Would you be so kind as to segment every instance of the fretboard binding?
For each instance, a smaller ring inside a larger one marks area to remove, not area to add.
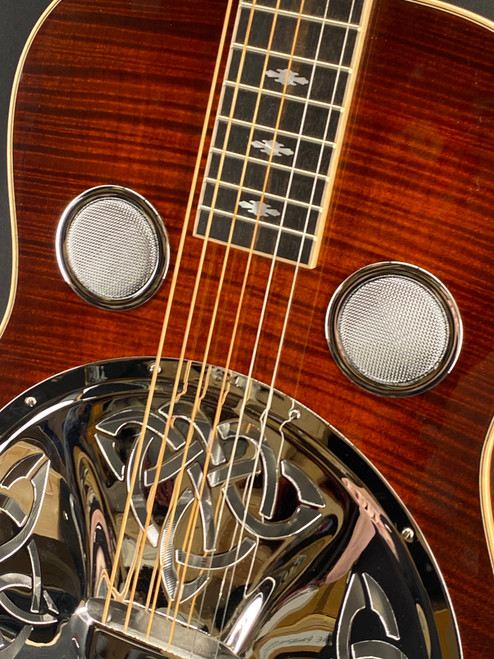
[[[273,90],[269,90],[264,88],[261,90],[256,86],[225,80],[223,84],[229,87],[236,88],[247,91],[251,91],[257,93],[261,92],[262,94],[280,98],[285,98],[305,104],[309,104],[315,107],[320,107],[324,109],[342,111],[343,109],[341,105],[333,104],[293,95]]]
[[[351,67],[344,66],[339,64],[326,62],[300,56],[292,55],[278,51],[265,49],[260,47],[242,44],[243,43],[233,42],[231,47],[237,50],[244,50],[248,52],[254,52],[260,54],[265,54],[269,53],[270,56],[287,59],[290,59],[297,63],[312,65],[315,65],[319,67],[348,73],[352,73]]]
[[[331,141],[305,135],[271,127],[261,124],[239,119],[233,119],[225,115],[218,114],[217,118],[221,121],[235,125],[243,126],[249,128],[253,127],[257,130],[262,130],[272,134],[276,129],[276,136],[293,138],[294,139],[314,143],[319,145],[333,148],[335,147],[335,143]]]
[[[324,24],[351,29],[360,30],[360,26],[357,24],[345,21],[340,21],[321,16],[316,16],[278,8],[274,7],[269,7],[261,5],[255,5],[255,11],[263,12],[296,18],[300,16],[304,19]],[[252,8],[252,3],[243,0],[239,3],[241,7]]]
[[[271,168],[309,176],[315,179],[327,181],[328,177],[327,175],[313,172],[288,165],[284,165],[280,163],[274,162],[269,163],[265,160],[251,156],[246,156],[243,154],[232,152],[228,150],[215,147],[211,147],[211,152],[220,155],[224,154],[224,155],[244,161],[246,161],[262,165],[267,165]],[[321,144],[327,144],[321,141]]]
[[[204,181],[213,185],[236,190],[241,189],[238,184],[226,182],[222,180],[218,181],[218,178],[206,177],[205,176]],[[320,212],[323,211],[321,207],[317,205],[300,201],[291,198],[288,203],[293,206],[297,206],[312,211],[312,210]],[[273,201],[277,201],[283,203],[287,202],[287,198],[284,196],[277,195],[270,193],[264,193],[264,198]],[[241,186],[242,194],[248,195],[261,196],[261,190],[242,186]]]
[[[216,215],[220,215],[232,219],[237,219],[243,222],[244,221],[266,227],[275,230],[279,230],[299,237],[303,239],[309,239],[315,242],[318,240],[317,236],[309,232],[297,230],[290,227],[287,227],[281,224],[279,225],[266,222],[258,218],[241,215],[218,209],[211,209],[211,207],[202,204],[199,208],[201,211],[212,212]]]

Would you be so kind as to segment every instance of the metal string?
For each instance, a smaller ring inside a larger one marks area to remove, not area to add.
[[[194,171],[192,184],[188,200],[185,217],[177,253],[177,258],[170,287],[170,291],[160,335],[157,353],[151,378],[140,434],[136,444],[135,464],[130,480],[129,489],[123,513],[115,551],[114,562],[109,580],[108,589],[102,616],[103,622],[107,620],[112,594],[116,589],[116,582],[123,545],[131,507],[131,503],[138,473],[138,466],[141,459],[145,436],[155,392],[167,332],[185,246],[201,164],[201,158],[203,154],[221,66],[222,54],[224,50],[231,12],[234,0],[228,0],[226,13],[220,41],[220,45],[213,75],[212,83],[201,136],[198,154]],[[177,371],[177,376],[174,394],[177,395],[180,367]],[[151,490],[149,500],[153,491],[155,497],[157,486],[157,481]],[[169,425],[168,421],[165,433],[169,431]]]
[[[261,439],[264,435],[273,398],[276,378],[281,359],[281,355],[284,345],[284,340],[288,324],[291,308],[293,301],[300,268],[303,246],[303,240],[300,247],[289,296],[287,308],[277,354],[276,362],[269,390],[268,399],[261,423]],[[334,102],[344,54],[349,31],[348,27],[346,32],[340,60],[338,67],[331,103],[333,106]],[[321,31],[311,79],[312,84],[319,53],[321,45],[324,28],[323,24]],[[253,570],[257,552],[256,549],[251,559],[251,564],[246,582],[245,591]],[[333,110],[330,109],[325,129],[325,136],[324,140],[326,140],[329,130],[330,123]],[[280,462],[284,443],[284,436],[281,432],[281,437],[280,446],[278,454],[278,463]],[[314,180],[309,204],[309,208],[313,201],[316,190],[316,180]],[[324,143],[321,147],[317,170],[318,174],[320,171],[321,163],[323,155]],[[245,518],[240,526],[240,536],[238,540],[238,545],[241,542],[245,524]],[[250,502],[253,486],[253,479],[251,479],[248,492],[248,502]],[[304,229],[304,235],[306,235],[309,218],[310,208],[307,212],[306,222]],[[326,11],[326,15],[332,0],[327,0]],[[353,12],[355,0],[352,1],[351,15]],[[245,515],[247,514],[249,503],[245,506]],[[299,140],[296,149],[300,147],[300,138]],[[234,565],[233,572],[236,570],[236,565]],[[283,212],[285,212],[287,202],[285,202],[285,208]],[[233,582],[233,574],[231,582]]]
[[[278,364],[281,352],[281,348],[283,343],[283,338],[282,340],[278,356]],[[283,332],[283,336],[284,336],[286,329],[286,323],[285,321],[285,326]],[[275,376],[273,378],[273,385],[271,386],[274,386]],[[293,290],[292,293],[291,298],[293,298]],[[286,322],[288,319],[288,312],[287,315]],[[335,94],[336,92],[336,86],[334,92]],[[320,167],[318,167],[318,172],[320,169]],[[323,25],[322,29],[323,31],[324,27]],[[348,34],[348,28],[347,30],[347,36]],[[295,285],[295,281],[294,280],[294,284],[293,287]],[[300,254],[299,256],[299,261],[300,259]],[[276,369],[277,371],[277,366]],[[190,616],[189,619],[190,621]]]
[[[193,423],[199,407],[199,402],[197,394],[192,414],[190,427],[184,451],[184,458],[181,471],[179,477],[174,486],[174,498],[170,505],[169,514],[162,528],[172,524],[180,489],[183,471],[184,471],[186,455],[189,447],[193,432]],[[206,365],[207,357],[219,303],[220,296],[217,294],[213,316],[208,337],[207,345],[199,379],[198,392],[204,377],[204,372]],[[183,345],[184,349],[188,335],[188,331],[194,310],[200,277],[203,270],[203,258],[201,260],[196,281],[196,287],[194,290],[193,302],[191,305],[187,330]],[[232,245],[232,238],[234,227],[234,223],[232,223],[229,239],[227,245],[227,251],[225,260],[223,266],[219,287],[219,291],[221,291],[226,272],[227,258],[229,250]],[[205,253],[209,236],[209,232],[211,224],[212,211],[211,210],[203,250],[203,257]],[[209,465],[212,445],[211,442],[206,455],[206,461]],[[178,596],[173,618],[176,619],[180,597]],[[232,104],[231,114],[229,124],[230,127],[235,106]],[[237,87],[242,72],[241,68],[238,73]],[[179,593],[182,586],[184,578],[182,578],[178,589]],[[158,459],[158,465],[162,464],[162,456],[160,455]],[[169,535],[166,539],[165,552],[169,541]],[[193,527],[189,517],[189,531]],[[153,598],[153,604],[157,599],[157,591]],[[197,511],[197,500],[195,500],[194,505]],[[228,139],[228,133],[225,138],[225,146]],[[217,195],[217,189],[219,185],[219,178],[215,193]],[[160,467],[158,466],[157,475]],[[172,399],[172,408],[173,406],[173,397]],[[170,419],[172,413],[170,410]],[[173,625],[172,627],[172,635],[173,633]]]
[[[276,378],[279,366],[292,303],[300,267],[303,245],[303,240],[300,247],[291,288],[288,305],[284,321],[276,360],[266,406],[261,419],[261,443],[263,438],[273,397]],[[240,537],[237,541],[237,555],[245,528],[246,515],[248,511],[254,482],[253,477],[251,477],[244,496],[245,510],[243,522],[236,527],[240,529]],[[345,34],[345,38],[337,71],[331,104],[333,105],[336,93],[344,54],[349,32],[349,25]],[[331,109],[326,124],[324,141],[321,147],[317,171],[320,172],[324,146],[329,130],[332,113]],[[315,57],[311,79],[311,87],[317,63],[325,25],[323,22],[321,29],[316,57]],[[305,236],[307,232],[307,225],[309,220],[310,206],[313,200],[315,192],[316,180],[314,180],[304,231]],[[251,564],[245,586],[247,591],[256,558],[257,548],[251,559]],[[270,290],[271,277],[276,259],[273,258],[269,283],[266,293],[264,306],[266,306]],[[229,588],[230,592],[225,599],[229,598],[237,565],[234,560]],[[257,470],[257,463],[259,459],[261,446],[259,445],[255,459],[254,474]],[[306,111],[310,97],[310,90],[307,97],[303,120],[301,126],[305,124]],[[283,448],[284,438],[282,434],[278,458],[280,461]],[[327,0],[325,17],[329,8],[330,0]],[[279,234],[274,254],[276,254],[280,236]],[[293,169],[289,185],[290,190],[293,177]],[[298,142],[297,152],[300,146],[301,131]],[[283,218],[286,211],[287,200],[283,212]],[[225,621],[226,607],[225,609],[222,625]],[[222,585],[222,591],[225,583],[226,573]],[[351,9],[351,15],[354,9],[354,0]],[[300,12],[303,13],[303,1]],[[253,361],[256,355],[254,350]],[[246,410],[244,406],[242,413]]]
[[[257,232],[256,226],[249,251],[247,265],[245,269],[242,289],[238,304],[233,334],[230,343],[227,363],[224,373],[222,386],[227,383],[228,369],[235,342],[235,338],[238,327],[242,305],[245,293],[250,266],[254,252],[254,248]],[[173,619],[176,619],[180,602],[180,592],[184,583],[193,540],[192,531],[197,520],[199,507],[197,497],[193,505],[193,511],[189,518],[189,522],[186,534],[186,558],[180,570],[179,594],[177,598]],[[243,182],[246,174],[247,160],[245,160],[235,206],[234,219],[232,223],[222,272],[225,272],[230,248],[232,244],[233,231],[242,192]],[[206,480],[206,476],[213,444],[222,406],[221,401],[217,407],[216,416],[203,470],[200,496],[202,494]],[[237,75],[235,89],[238,93],[248,38],[256,4],[255,0],[252,5],[248,26],[243,47],[243,53],[242,66]],[[255,128],[255,119],[259,110],[260,101],[262,97],[262,89],[260,89],[258,95],[249,142],[251,142]],[[235,109],[236,94],[230,110],[229,127],[231,123]],[[274,36],[275,20],[271,29],[270,44]],[[264,66],[263,79],[267,69],[268,57],[266,57]],[[221,291],[221,285],[218,290],[216,303],[218,303]],[[225,137],[223,155],[228,141]],[[217,188],[220,183],[221,171],[218,176]],[[214,328],[214,320],[210,328],[210,334]],[[220,392],[220,401],[223,396]],[[195,407],[193,413],[197,412]],[[214,210],[214,202],[212,206]],[[277,7],[280,1],[278,0]]]

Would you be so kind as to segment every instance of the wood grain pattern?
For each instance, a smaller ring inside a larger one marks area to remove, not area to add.
[[[300,272],[275,386],[305,404],[332,423],[359,447],[391,483],[419,523],[438,561],[452,597],[467,658],[485,658],[493,654],[494,582],[483,534],[478,497],[478,472],[481,447],[494,411],[494,261],[491,254],[494,246],[494,34],[486,29],[437,9],[401,0],[378,0],[356,93],[326,233],[317,269]],[[60,213],[77,194],[92,186],[112,183],[129,187],[148,198],[163,216],[170,236],[174,264],[225,6],[224,0],[169,2],[162,0],[63,0],[41,29],[25,65],[15,116],[15,179],[20,258],[19,286],[12,318],[0,344],[0,367],[3,374],[0,401],[3,405],[27,387],[59,371],[84,363],[115,357],[155,353],[169,287],[169,279],[151,302],[131,312],[104,312],[79,300],[62,280],[55,258],[54,237]],[[340,282],[361,266],[384,260],[407,261],[431,271],[449,287],[461,309],[465,330],[464,347],[455,371],[435,389],[418,397],[400,400],[381,399],[361,391],[347,381],[330,358],[324,336],[324,316],[329,299]],[[253,376],[270,384],[294,269],[291,265],[277,264]],[[254,258],[231,367],[248,373],[270,261]],[[225,247],[209,246],[186,357],[201,359]],[[230,254],[227,281],[221,298],[219,320],[207,361],[223,365],[247,257],[236,250]],[[178,356],[202,242],[189,235],[165,350],[167,356]]]

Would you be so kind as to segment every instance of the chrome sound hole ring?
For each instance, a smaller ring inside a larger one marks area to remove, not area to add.
[[[158,211],[142,196],[130,189],[115,185],[102,185],[85,191],[73,200],[65,210],[58,225],[56,240],[57,259],[62,275],[71,288],[82,298],[95,306],[110,310],[122,310],[137,307],[150,299],[158,290],[166,274],[170,259],[170,248],[167,233]]]
[[[461,316],[453,296],[440,280],[422,268],[406,263],[389,261],[368,265],[349,276],[337,289],[328,306],[325,326],[327,342],[334,359],[341,370],[353,382],[371,393],[392,397],[402,397],[420,394],[432,388],[451,372],[460,354],[463,334]]]

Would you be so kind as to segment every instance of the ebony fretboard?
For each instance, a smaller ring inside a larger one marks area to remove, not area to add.
[[[347,89],[354,69],[358,38],[362,32],[364,0],[259,0],[255,2],[241,1],[212,142],[196,223],[196,234],[247,249],[310,266],[315,265],[325,205],[328,197],[337,144],[342,132],[338,128],[348,105]]]

